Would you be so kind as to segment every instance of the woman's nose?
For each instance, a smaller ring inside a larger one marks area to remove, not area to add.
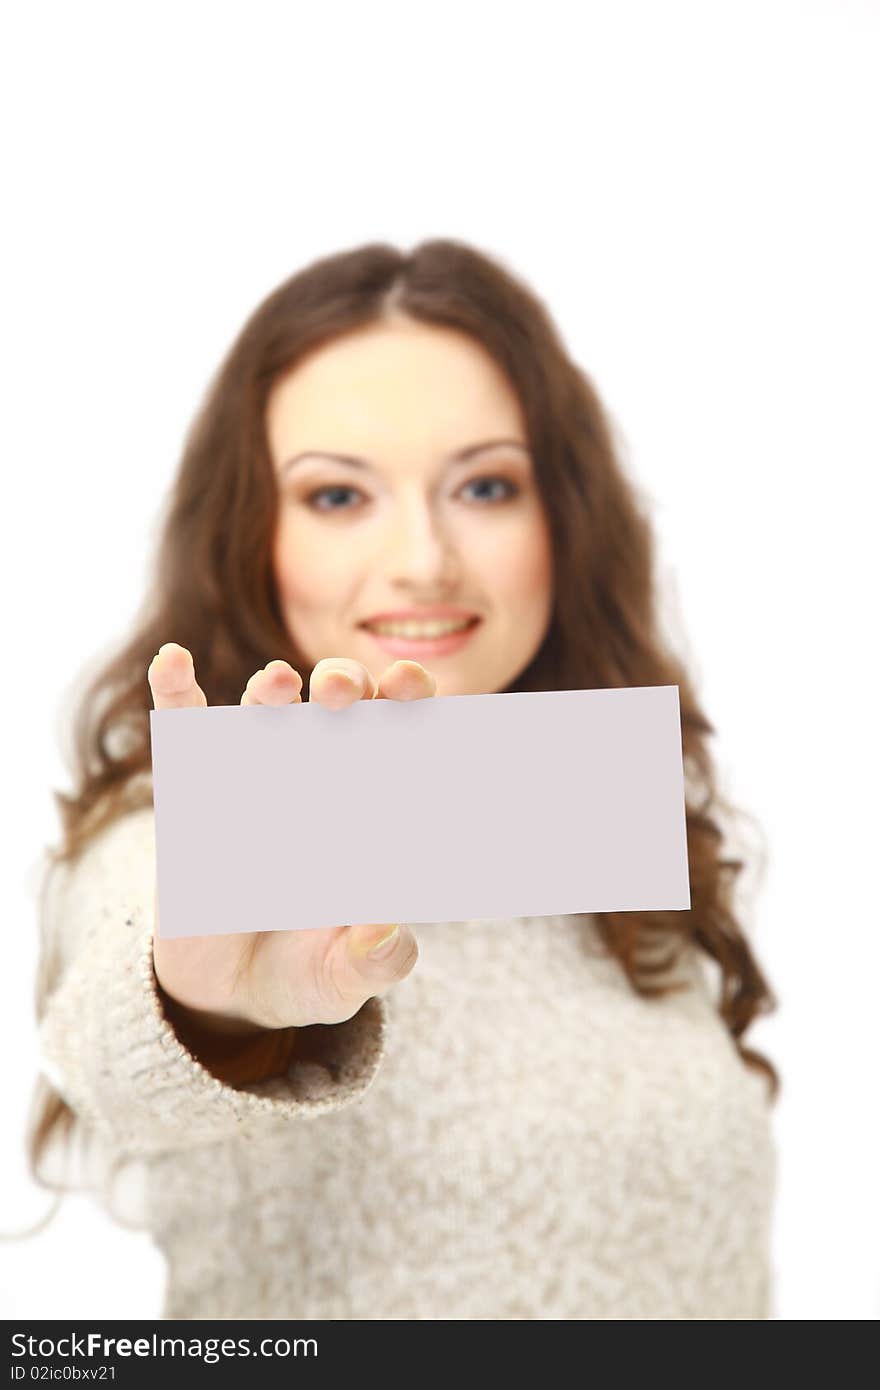
[[[392,578],[418,578],[432,580],[440,575],[447,576],[457,569],[459,557],[450,528],[426,499],[409,499],[393,508],[382,546],[382,560]]]

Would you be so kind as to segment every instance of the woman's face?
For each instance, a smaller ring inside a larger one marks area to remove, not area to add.
[[[275,384],[266,407],[267,436],[279,489],[279,514],[272,561],[288,632],[312,664],[327,656],[355,657],[377,679],[396,658],[418,660],[436,676],[438,695],[490,693],[505,689],[532,660],[546,633],[552,611],[552,562],[549,532],[534,474],[521,407],[506,378],[479,343],[457,330],[428,326],[400,316],[341,337],[314,351]],[[459,610],[458,617],[480,619],[463,637],[384,636],[363,626],[385,614],[409,614],[420,623],[438,607]]]

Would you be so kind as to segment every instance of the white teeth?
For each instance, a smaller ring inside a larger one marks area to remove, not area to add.
[[[380,622],[367,624],[370,630],[386,635],[409,639],[434,638],[464,629],[472,623],[473,619],[466,620],[423,622],[410,621],[404,622]]]

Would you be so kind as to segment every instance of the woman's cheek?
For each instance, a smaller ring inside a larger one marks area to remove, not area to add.
[[[288,526],[281,528],[275,557],[275,570],[282,600],[290,608],[308,614],[336,611],[350,589],[353,578],[359,573],[360,563],[357,543],[349,537],[344,541],[328,535],[326,530],[311,526]]]
[[[525,517],[519,525],[496,535],[489,543],[480,547],[481,567],[491,579],[491,588],[500,596],[506,595],[511,600],[532,604],[549,601],[552,578],[552,559],[547,529],[534,517]]]

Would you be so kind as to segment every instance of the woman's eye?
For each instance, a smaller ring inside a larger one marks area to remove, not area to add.
[[[510,497],[517,495],[519,489],[516,484],[504,477],[487,475],[470,481],[464,488],[468,488],[477,485],[489,483],[501,484],[508,491],[500,497],[496,496],[496,500],[503,501]]]
[[[327,494],[334,494],[357,493],[359,490],[343,485],[329,485],[312,492],[306,499],[307,504],[316,510],[323,511],[342,510],[346,509],[334,506],[326,507],[317,505],[316,499],[322,497]]]

